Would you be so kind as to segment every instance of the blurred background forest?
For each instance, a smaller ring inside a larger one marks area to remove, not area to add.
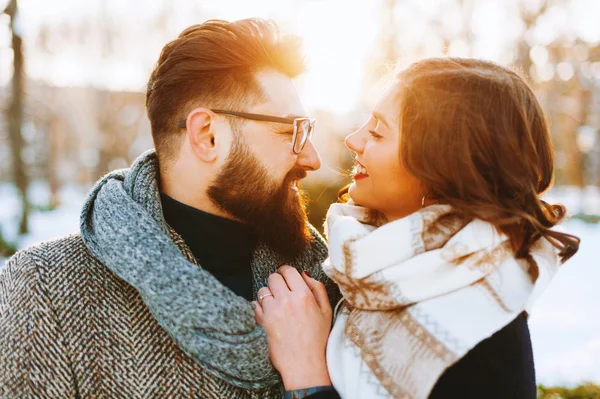
[[[518,68],[533,86],[550,120],[556,153],[556,185],[547,195],[548,199],[565,203],[573,216],[565,228],[583,238],[581,251],[561,272],[530,318],[539,381],[544,384],[573,386],[589,381],[600,384],[600,321],[597,316],[600,305],[600,187],[600,0],[384,0],[362,1],[322,0],[158,0],[154,1],[128,0],[0,0],[0,103],[3,111],[0,117],[0,264],[20,247],[78,230],[78,215],[87,190],[100,176],[113,169],[127,167],[140,153],[153,146],[144,106],[145,85],[162,47],[186,27],[211,18],[236,19],[254,16],[275,19],[285,30],[303,37],[309,71],[296,82],[308,113],[318,120],[314,141],[323,158],[323,167],[303,183],[311,198],[310,214],[313,224],[321,227],[327,207],[336,199],[337,190],[350,180],[346,173],[353,161],[342,139],[362,123],[386,85],[392,71],[423,57],[443,55],[484,58]],[[587,385],[582,397],[600,397],[597,387]],[[565,393],[540,389],[540,397],[567,397]]]

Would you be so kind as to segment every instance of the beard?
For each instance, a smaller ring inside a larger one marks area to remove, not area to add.
[[[306,177],[306,171],[299,169],[291,170],[280,184],[271,178],[267,170],[253,154],[243,138],[237,136],[225,164],[212,185],[208,188],[207,193],[209,197],[217,207],[253,228],[263,242],[287,261],[291,260],[306,249],[312,237],[308,224],[308,220],[306,212],[306,196],[300,190],[296,192],[290,188],[293,181]]]

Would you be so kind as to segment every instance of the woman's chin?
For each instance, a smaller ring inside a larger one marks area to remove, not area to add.
[[[355,197],[357,188],[356,186],[356,182],[353,181],[348,188],[348,195],[355,203],[356,201]]]
[[[356,186],[356,182],[353,182],[350,186],[348,190],[348,195],[349,197],[355,205],[365,206],[364,203],[365,199],[361,192],[363,190],[361,190]]]

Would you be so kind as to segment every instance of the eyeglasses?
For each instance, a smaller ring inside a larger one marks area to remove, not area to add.
[[[313,131],[314,131],[315,119],[311,119],[307,117],[285,118],[273,116],[258,114],[213,109],[212,112],[225,115],[238,117],[256,121],[261,121],[293,125],[293,133],[291,145],[294,154],[300,154],[305,146],[306,142],[312,139]],[[186,128],[186,121],[184,119],[178,123],[178,128]]]

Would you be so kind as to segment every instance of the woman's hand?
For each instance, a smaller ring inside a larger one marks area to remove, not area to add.
[[[325,286],[305,273],[301,274],[292,266],[281,266],[277,272],[268,277],[268,287],[261,288],[257,295],[259,301],[255,303],[255,319],[267,332],[271,360],[274,366],[281,374],[286,390],[291,390],[331,384],[326,364],[325,352],[332,321],[332,312]]]

